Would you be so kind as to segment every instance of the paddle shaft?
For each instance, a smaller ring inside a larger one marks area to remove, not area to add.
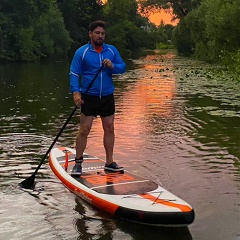
[[[34,175],[37,173],[43,163],[45,159],[48,155],[55,144],[65,128],[71,119],[77,109],[77,106],[75,106],[72,112],[57,135],[47,151],[43,157],[42,160],[36,169],[34,173]],[[85,92],[85,94],[87,94],[89,90],[92,86],[94,82],[99,74],[103,67],[103,64],[96,74],[90,83],[88,87]]]
[[[74,114],[77,109],[77,106],[75,106],[75,107],[70,115],[66,121],[63,126],[60,130],[58,134],[55,138],[54,140],[45,154],[42,159],[42,160],[36,169],[34,173],[34,175],[37,173],[43,163],[45,159],[48,155],[55,144],[63,131],[70,120]]]
[[[70,115],[57,135],[47,151],[43,157],[41,161],[38,166],[34,172],[31,176],[20,183],[21,186],[27,188],[31,188],[34,183],[34,179],[36,174],[40,168],[42,164],[43,164],[45,159],[48,155],[55,144],[63,131],[70,120],[74,114],[77,109],[77,107],[76,105]],[[85,92],[85,94],[88,93],[89,90],[92,86],[97,77],[101,71],[103,69],[104,65],[102,65],[90,83],[88,87]]]

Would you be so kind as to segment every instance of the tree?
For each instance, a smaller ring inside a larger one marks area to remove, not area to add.
[[[190,35],[193,40],[195,45],[194,54],[198,59],[205,60],[213,62],[219,61],[227,55],[231,55],[240,48],[239,38],[240,34],[240,28],[238,24],[240,20],[240,12],[237,0],[230,1],[216,0],[203,0],[201,5],[196,9],[191,12],[185,19],[187,27],[190,29]]]
[[[172,9],[174,15],[172,20],[181,19],[184,17],[195,8],[200,4],[201,0],[139,0],[139,3],[141,7],[141,11],[144,13],[148,14],[149,11],[152,11],[162,9],[168,11]]]
[[[102,5],[100,5],[95,1],[97,0],[57,0],[58,6],[63,16],[65,25],[69,32],[72,39],[73,39],[73,43],[71,47],[71,56],[75,50],[82,45],[88,42],[89,38],[88,33],[88,27],[90,23],[91,22],[95,20],[102,19]]]
[[[1,34],[0,57],[11,60],[23,61],[33,61],[44,57],[56,55],[65,56],[70,46],[71,40],[68,33],[65,28],[62,16],[54,0],[43,0],[35,1],[21,0],[23,1],[14,0],[10,1],[6,0],[1,0],[0,5],[0,24]]]
[[[187,26],[185,20],[186,19],[182,19],[173,31],[173,38],[172,36],[173,43],[175,46],[179,54],[180,55],[189,56],[193,53],[194,43],[191,37],[190,30]]]
[[[112,44],[116,46],[122,54],[128,55],[141,47],[143,47],[146,45],[147,33],[141,26],[145,26],[148,24],[148,20],[140,15],[138,12],[138,5],[136,0],[108,0],[108,2],[104,5],[103,10],[103,15],[104,19],[107,23],[107,41]]]

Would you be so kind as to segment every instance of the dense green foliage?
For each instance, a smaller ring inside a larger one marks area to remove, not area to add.
[[[192,46],[193,44],[192,39],[190,36],[190,30],[186,25],[185,18],[183,18],[179,23],[177,27],[174,29],[173,34],[172,40],[179,54],[182,54],[186,56],[191,56],[193,52]]]
[[[72,56],[76,49],[89,41],[88,31],[88,26],[91,21],[99,19],[106,21],[107,25],[107,42],[116,46],[122,54],[128,56],[142,48],[149,49],[172,47],[172,42],[180,55],[193,56],[198,59],[208,61],[213,63],[218,62],[225,64],[227,67],[235,71],[240,72],[240,24],[240,15],[239,0],[142,0],[138,1],[134,0],[109,0],[105,5],[99,4],[102,1],[90,0],[24,0],[20,1],[16,0],[0,0],[0,59],[15,61],[35,61],[43,58],[56,57],[60,58]],[[173,13],[173,19],[179,19],[179,23],[176,27],[162,24],[158,27],[150,23],[143,13],[147,16],[148,12],[157,9],[171,10]],[[142,10],[141,15],[138,9]]]
[[[240,14],[239,1],[205,0],[204,0],[200,6],[190,14],[186,17],[186,21],[187,25],[191,30],[191,35],[194,42],[195,54],[198,58],[211,61],[213,62],[225,59],[229,53],[235,52],[239,50],[240,44],[239,40],[240,34],[240,28],[239,24],[240,18]]]
[[[187,14],[185,18],[181,19],[180,23],[174,31],[174,37],[176,46],[178,47],[179,53],[188,54],[190,48],[193,55],[198,59],[208,61],[214,63],[221,63],[225,65],[229,68],[240,73],[239,62],[240,64],[240,24],[239,26],[240,18],[239,0],[202,0],[200,5]],[[187,41],[189,49],[185,50],[179,47],[185,44]],[[184,37],[183,32],[189,33]]]
[[[142,17],[138,12],[138,6],[136,0],[108,0],[108,2],[103,8],[103,19],[108,23],[107,36],[107,42],[108,42],[116,46],[122,54],[129,55],[136,52],[141,48],[151,49],[155,49],[157,45],[162,42],[166,44],[171,37],[173,27],[165,26],[163,25],[157,28],[154,24],[150,24],[147,18]]]
[[[174,15],[173,18],[179,18],[179,23],[174,30],[172,39],[175,47],[178,51],[179,54],[187,56],[193,56],[198,59],[214,63],[222,63],[229,69],[233,70],[238,73],[240,73],[240,25],[239,26],[240,18],[239,0],[159,0],[140,0],[144,12],[156,9],[171,9]]]
[[[141,11],[147,13],[154,10],[161,9],[169,10],[171,9],[173,13],[174,14],[173,19],[181,19],[194,9],[200,4],[201,0],[170,0],[172,1],[166,0],[139,0],[139,1],[141,5]]]
[[[138,5],[136,0],[117,0],[119,1],[110,0],[104,5],[99,4],[94,0],[24,0],[20,1],[16,0],[1,0],[0,5],[0,59],[15,61],[35,61],[43,58],[56,57],[60,58],[68,56],[71,57],[77,48],[89,41],[88,30],[88,26],[91,21],[99,19],[105,20],[107,24],[107,42],[111,43],[117,46],[122,54],[129,55],[142,48],[154,49],[158,43],[162,43],[166,44],[170,38],[172,28],[167,27],[165,32],[165,25],[158,28],[154,25],[149,23],[148,19],[141,16],[138,12]]]
[[[51,0],[32,1],[26,0],[19,1],[17,0],[1,0],[0,7],[0,57],[4,59],[27,61],[33,61],[45,56],[64,56],[69,48],[71,40],[67,31],[65,28],[62,16],[55,1]]]
[[[108,26],[107,42],[111,43],[117,47],[121,53],[130,54],[136,49],[142,46],[144,42],[140,40],[148,33],[139,27],[147,24],[147,20],[139,16],[137,12],[137,4],[135,0],[118,0],[120,1],[112,0],[108,0],[108,3],[104,6],[103,10],[104,20],[107,22]]]
[[[77,48],[89,41],[88,32],[88,26],[91,21],[99,19],[102,19],[102,6],[96,3],[96,0],[57,0],[58,5],[63,17],[66,29],[69,31],[70,36],[73,41],[70,51],[70,55],[72,55]]]

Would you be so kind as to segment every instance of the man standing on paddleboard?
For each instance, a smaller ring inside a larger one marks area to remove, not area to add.
[[[119,167],[116,162],[113,161],[113,151],[115,138],[114,129],[114,116],[115,112],[114,89],[112,74],[123,74],[126,70],[126,64],[122,59],[117,49],[112,45],[104,43],[105,37],[105,23],[99,20],[97,21],[93,21],[89,26],[89,32],[90,42],[76,50],[70,68],[70,90],[73,95],[73,99],[77,107],[81,107],[80,122],[80,127],[76,139],[76,152],[75,165],[72,171],[72,175],[80,175],[82,171],[83,153],[87,144],[87,138],[91,129],[94,117],[99,115],[101,118],[103,130],[104,131],[103,142],[106,154],[106,159],[105,170],[116,172],[123,171],[123,167]]]

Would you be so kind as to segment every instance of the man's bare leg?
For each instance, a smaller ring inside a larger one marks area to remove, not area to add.
[[[87,138],[91,129],[93,121],[94,116],[86,116],[83,114],[81,114],[80,117],[80,125],[78,133],[76,139],[76,159],[78,159],[83,156],[83,153],[86,147],[87,143]]]
[[[104,168],[106,171],[117,172],[123,172],[124,170],[124,168],[123,167],[119,167],[115,161],[113,161],[113,151],[115,139],[114,128],[114,115],[110,115],[112,116],[102,117],[101,116],[102,121],[102,125],[104,130],[103,142],[106,154],[106,164]]]
[[[71,175],[74,176],[72,177],[81,175],[82,171],[83,153],[86,147],[87,143],[87,139],[89,132],[90,132],[93,120],[93,116],[86,116],[82,114],[80,116],[80,125],[78,133],[76,139],[76,153],[75,164],[72,170],[72,171]]]
[[[113,161],[113,151],[115,139],[114,126],[114,113],[113,115],[105,117],[101,117],[103,129],[104,131],[103,140],[103,144],[105,149],[106,155],[106,162],[108,165],[112,163]]]

